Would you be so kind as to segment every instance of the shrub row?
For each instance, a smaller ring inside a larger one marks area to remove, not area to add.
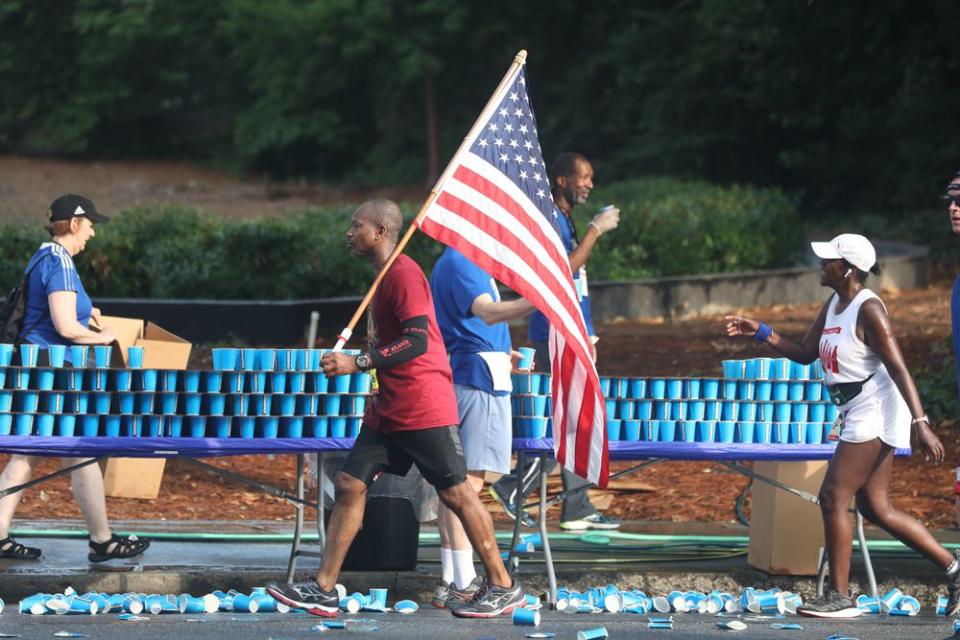
[[[163,298],[262,299],[294,299],[355,295],[365,291],[372,275],[366,262],[349,256],[344,237],[353,208],[345,206],[316,209],[281,218],[235,220],[211,216],[186,207],[173,205],[160,207],[140,207],[119,214],[108,224],[98,227],[96,236],[76,259],[87,290],[92,296]],[[620,228],[602,239],[591,260],[592,279],[626,279],[653,276],[719,272],[791,266],[803,249],[803,241],[795,232],[799,223],[794,204],[779,191],[737,186],[727,187],[668,179],[645,179],[616,184],[595,192],[590,205],[577,208],[580,228],[584,230],[598,203],[616,203],[622,211]],[[39,226],[8,226],[0,230],[0,285],[10,288],[44,235]],[[428,271],[443,247],[422,234],[416,234],[407,252]],[[415,207],[405,206],[409,220]]]

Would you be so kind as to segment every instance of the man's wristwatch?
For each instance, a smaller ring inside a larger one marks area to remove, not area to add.
[[[365,371],[371,368],[372,364],[369,354],[365,353],[360,353],[362,354],[357,355],[355,359],[356,366],[362,371]]]

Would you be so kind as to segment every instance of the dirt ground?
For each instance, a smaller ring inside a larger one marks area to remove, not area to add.
[[[0,219],[41,215],[53,197],[70,190],[86,194],[107,213],[145,202],[182,202],[219,214],[235,216],[274,215],[332,202],[356,202],[372,195],[415,200],[424,196],[421,188],[393,189],[322,187],[303,185],[277,185],[254,178],[242,181],[221,172],[179,163],[147,162],[113,162],[91,163],[0,156]],[[719,375],[721,359],[752,356],[761,353],[749,340],[731,341],[722,336],[719,316],[667,323],[663,321],[621,322],[599,327],[599,367],[602,374],[642,376]],[[734,501],[746,484],[745,478],[708,462],[674,462],[655,465],[615,489],[608,512],[624,519],[734,522]],[[290,520],[292,511],[285,502],[173,459],[167,465],[159,499],[153,500],[108,498],[108,512],[112,519]],[[949,333],[949,282],[939,282],[922,291],[884,292],[901,346],[912,369],[926,364]],[[954,526],[952,486],[954,475],[953,464],[933,467],[916,457],[896,460],[892,493],[896,504],[936,529]],[[80,513],[70,495],[69,479],[61,478],[27,491],[17,514],[23,518],[80,518]],[[292,488],[295,466],[293,457],[242,456],[207,461],[268,482]],[[801,336],[820,308],[818,304],[743,310],[772,324],[782,333]],[[946,446],[948,463],[957,460],[960,442],[953,416],[938,416],[935,428]],[[44,460],[37,466],[40,473],[56,468],[56,460]],[[725,488],[723,496],[709,501],[697,498],[715,494],[717,485]],[[524,344],[524,331],[516,331],[515,344]],[[627,467],[630,463],[614,463],[613,472]]]

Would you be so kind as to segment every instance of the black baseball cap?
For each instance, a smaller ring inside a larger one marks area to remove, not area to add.
[[[109,217],[99,214],[96,209],[92,201],[82,196],[74,194],[66,194],[57,198],[51,203],[49,213],[49,218],[51,222],[69,220],[78,216],[84,216],[94,223],[103,223],[109,221]]]

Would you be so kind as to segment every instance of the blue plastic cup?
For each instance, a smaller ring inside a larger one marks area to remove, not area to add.
[[[346,437],[346,417],[340,416],[332,416],[328,418],[330,437],[337,438],[342,438]]]
[[[663,442],[671,442],[675,441],[676,433],[676,426],[677,424],[675,420],[660,420],[658,423],[659,434],[658,439]]]
[[[755,400],[766,401],[771,401],[773,394],[773,383],[770,381],[758,381],[755,386]]]
[[[740,443],[749,444],[755,441],[757,423],[754,421],[741,421],[736,423],[736,431],[735,440]]]
[[[280,416],[290,416],[294,415],[296,406],[296,396],[287,394],[278,394],[273,397],[276,399],[275,407]]]
[[[281,437],[290,438],[301,438],[303,434],[304,424],[304,418],[298,416],[281,418],[280,427]]]
[[[258,417],[258,428],[260,433],[260,437],[268,439],[274,439],[278,437],[279,429],[279,418],[272,416]]]
[[[736,398],[740,400],[753,400],[755,397],[755,385],[758,384],[751,381],[741,381],[737,383]]]
[[[810,366],[810,380],[818,380],[822,379],[823,375],[822,362],[818,359],[813,362]]]
[[[253,396],[250,402],[252,411],[258,416],[263,417],[271,415],[272,400],[272,396],[268,394],[258,396]]]
[[[521,347],[517,349],[521,354],[521,358],[516,366],[518,370],[528,371],[532,369],[534,363],[535,349],[528,347]]]
[[[677,422],[678,438],[685,442],[696,442],[696,422],[689,420],[678,420]]]
[[[125,437],[140,437],[142,433],[143,421],[141,416],[135,415],[127,415],[125,416],[120,416],[119,430]]]
[[[135,404],[135,394],[132,392],[119,392],[115,394],[117,399],[120,415],[133,415],[135,412],[134,408]]]
[[[791,404],[784,402],[776,403],[774,414],[776,422],[781,422],[786,423],[790,421],[791,417]]]
[[[197,393],[185,393],[180,395],[184,410],[184,414],[188,416],[195,416],[200,414],[202,396]]]
[[[809,405],[804,403],[795,403],[790,405],[791,407],[791,420],[795,421],[804,422],[808,421],[808,411]]]
[[[306,374],[302,372],[292,372],[287,375],[288,390],[290,393],[301,394],[305,392],[305,386]]]
[[[137,391],[157,391],[158,376],[160,372],[155,369],[143,369],[142,371],[138,371],[139,376],[135,376],[134,379],[137,383]]]
[[[334,392],[343,394],[344,393],[348,393],[350,389],[351,375],[340,375],[334,377],[333,380]]]
[[[789,444],[790,434],[789,422],[774,422],[772,426],[772,433],[771,440],[773,443],[784,444]]]
[[[244,390],[245,374],[241,372],[227,372],[222,374],[222,391],[225,393],[242,393]]]
[[[144,346],[129,346],[127,349],[127,366],[132,369],[138,369],[143,367],[144,355]]]
[[[772,379],[772,375],[774,367],[773,363],[775,359],[771,358],[755,358],[754,361],[756,379]]]
[[[663,419],[670,419],[670,403],[663,401],[654,401],[653,406],[652,417],[658,420]]]
[[[738,380],[744,378],[744,366],[745,364],[743,360],[723,360],[721,364],[722,370],[723,378],[727,380]]]
[[[308,364],[307,371],[319,371],[321,367],[320,363],[321,363],[322,354],[328,350],[320,349],[307,349],[308,357]]]
[[[653,402],[649,400],[641,400],[635,403],[634,418],[640,420],[647,420],[651,418],[653,409]]]
[[[334,395],[328,395],[323,398],[323,414],[329,416],[335,416],[340,414],[340,396]]]
[[[810,376],[810,366],[800,363],[790,361],[790,379],[795,380],[808,380]]]
[[[59,368],[64,366],[67,347],[64,345],[49,345],[47,348],[48,361],[50,366]]]
[[[91,394],[94,406],[95,413],[99,415],[109,414],[111,402],[111,394],[106,392],[95,392]]]
[[[765,403],[758,403],[759,411],[758,419],[769,421],[773,421],[775,418],[775,404],[770,402]]]
[[[621,439],[622,420],[608,419],[606,424],[607,428],[607,438],[609,442],[618,441]]]
[[[178,394],[174,393],[167,392],[158,394],[160,405],[160,413],[163,415],[172,415],[177,413],[177,406]]]
[[[651,398],[661,400],[665,398],[666,394],[666,380],[662,379],[652,379],[648,381],[648,387]]]
[[[775,359],[771,359],[769,366],[769,378],[776,380],[786,380],[790,379],[791,367],[791,361],[787,359],[779,358]]]
[[[258,350],[251,348],[243,348],[239,354],[239,360],[237,368],[244,371],[255,371],[258,366]]]
[[[719,420],[721,411],[722,402],[714,400],[705,401],[704,406],[704,419],[714,421]]]
[[[66,379],[65,386],[68,390],[75,391],[81,391],[85,389],[84,380],[84,369],[72,369],[64,372],[65,377]]]
[[[0,413],[0,435],[8,435],[12,432],[13,419],[13,415],[9,413]]]
[[[304,372],[310,369],[310,355],[308,349],[294,349],[294,371]]]
[[[838,406],[831,403],[823,403],[825,412],[824,421],[827,422],[833,422],[836,418],[838,414]]]
[[[327,393],[329,389],[329,379],[322,373],[315,373],[310,375],[311,387],[311,391],[315,393],[321,393],[319,394]]]
[[[183,372],[183,391],[189,393],[197,393],[200,388],[201,371],[197,370],[187,370]]]
[[[670,379],[665,382],[667,387],[666,391],[668,399],[680,399],[683,395],[683,380],[677,379]]]
[[[203,374],[203,385],[204,389],[207,393],[216,394],[220,393],[222,385],[222,373],[218,371],[205,371]]]
[[[807,405],[808,409],[808,420],[812,422],[825,422],[826,418],[826,405],[822,403],[816,402]]]
[[[641,425],[639,420],[623,420],[621,426],[622,440],[635,442],[640,440],[640,429]]]
[[[716,437],[717,422],[712,420],[700,420],[696,422],[697,428],[697,441],[702,442],[713,442]]]
[[[601,392],[604,397],[607,398],[611,397],[611,378],[602,376],[598,379],[600,380]]]
[[[744,361],[744,373],[743,375],[744,379],[755,380],[757,379],[757,371],[759,366],[758,359],[748,359]]]
[[[686,419],[687,402],[677,401],[669,403],[670,414],[668,418],[675,420],[682,420]]]
[[[824,423],[807,422],[806,427],[806,444],[821,444],[823,440],[824,428]]]
[[[206,427],[206,416],[191,415],[186,418],[189,431],[191,438],[201,438],[205,437]]]
[[[787,401],[789,393],[789,383],[784,381],[777,381],[772,383],[772,399],[777,402],[783,402]]]
[[[247,416],[238,418],[240,437],[244,439],[251,439],[255,437],[255,432],[256,418]]]
[[[38,390],[52,390],[55,382],[55,369],[36,369],[37,383]]]
[[[50,414],[38,414],[35,419],[38,436],[53,436],[55,421],[55,416]]]
[[[5,344],[0,344],[0,367],[7,367],[12,363],[12,359],[14,351],[14,345],[3,343]]]
[[[806,442],[806,434],[807,422],[790,422],[790,428],[789,443],[794,444],[802,444]]]
[[[76,414],[85,414],[88,412],[89,400],[89,393],[85,392],[79,392],[71,394],[70,398],[72,402],[71,407],[72,412]]]
[[[608,418],[616,416],[617,400],[608,397],[605,401],[605,405],[606,415]]]
[[[737,420],[746,421],[752,421],[756,419],[757,407],[757,403],[740,403],[739,408],[739,414],[736,418]]]
[[[20,346],[21,366],[26,367],[33,367],[37,366],[39,356],[40,348],[38,345],[32,344],[21,344]]]
[[[538,394],[542,393],[546,394],[550,394],[550,376],[545,374],[531,373],[529,377],[530,385],[530,393],[534,394]],[[608,389],[609,387],[609,379],[607,379]],[[605,398],[608,395],[604,393]]]
[[[273,371],[277,369],[277,350],[269,348],[257,349],[257,369],[261,371]]]
[[[216,438],[229,438],[231,434],[231,418],[223,416],[211,416],[207,418],[207,425]]]
[[[87,345],[71,345],[69,348],[71,365],[75,368],[84,368],[88,366],[89,348]]]
[[[177,390],[177,384],[179,376],[179,372],[176,370],[163,370],[158,372],[159,376],[158,383],[159,390],[169,392],[173,392]]]
[[[288,372],[280,371],[276,372],[271,372],[269,375],[270,392],[276,394],[286,393]]]
[[[250,372],[245,374],[245,388],[248,393],[266,393],[267,372]]]
[[[725,421],[736,421],[739,416],[739,410],[740,404],[734,401],[725,401],[722,403],[721,414],[721,418]]]
[[[142,434],[145,437],[160,437],[162,434],[163,420],[162,416],[155,416],[145,416],[143,419],[144,430]]]
[[[755,438],[755,442],[762,444],[769,444],[772,442],[773,432],[773,423],[766,420],[755,422],[755,429],[754,434]]]
[[[210,394],[206,396],[207,402],[207,415],[212,416],[223,416],[225,413],[226,395],[218,394]]]
[[[108,415],[103,417],[104,431],[104,435],[107,437],[119,437],[120,433],[121,416],[115,415]]]
[[[362,394],[370,393],[372,384],[372,376],[368,373],[363,372],[351,375],[351,383],[350,392],[353,393],[364,393]]]
[[[688,399],[697,399],[701,398],[701,380],[696,378],[692,379],[685,380],[685,386],[684,397]]]
[[[112,373],[113,377],[112,388],[113,390],[125,392],[130,391],[132,386],[132,374],[130,370],[117,370]]]
[[[730,443],[734,442],[735,428],[735,422],[730,420],[724,420],[717,422],[717,436],[720,443]]]
[[[220,371],[232,371],[236,370],[240,354],[240,350],[235,348],[215,348],[211,349],[213,369]]]
[[[326,438],[328,435],[328,419],[324,416],[319,416],[315,417],[307,418],[307,425],[313,438]]]
[[[168,416],[163,416],[163,432],[166,437],[181,437],[183,428],[183,416],[175,415],[170,415]]]
[[[642,378],[630,378],[628,385],[628,394],[631,399],[640,399],[645,397],[646,389],[646,380]]]
[[[37,411],[39,404],[39,394],[36,392],[28,392],[20,394],[20,410],[23,412],[30,413],[34,413]]]
[[[799,402],[804,400],[804,382],[790,382],[788,385],[788,399],[792,402]]]
[[[723,399],[738,399],[738,387],[739,383],[736,381],[729,381],[725,380],[722,385],[723,391]]]
[[[12,370],[14,374],[12,380],[12,385],[13,389],[22,390],[28,389],[29,387],[31,368],[20,368]]]
[[[701,420],[705,419],[706,405],[705,401],[693,401],[687,403],[686,419],[691,420]]]
[[[57,431],[59,436],[64,437],[73,437],[75,433],[77,416],[73,415],[65,414],[57,417]]]
[[[13,400],[13,395],[12,391],[0,391],[0,413],[8,413],[12,410]]]
[[[82,419],[82,435],[85,437],[96,437],[99,432],[99,415],[84,415]]]
[[[246,416],[248,413],[248,396],[241,394],[230,395],[231,413],[232,416]]]
[[[109,368],[111,361],[112,349],[112,345],[96,345],[93,347],[95,367],[100,369]]]
[[[818,401],[822,399],[823,395],[823,383],[819,381],[804,382],[804,398],[808,401]]]
[[[707,400],[714,400],[719,397],[720,387],[720,380],[714,378],[712,379],[703,379],[701,382],[700,397]]]

